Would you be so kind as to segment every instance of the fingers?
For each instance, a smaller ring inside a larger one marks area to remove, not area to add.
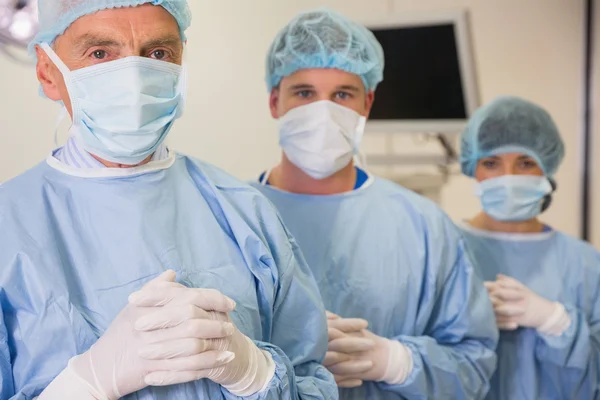
[[[517,320],[524,315],[526,311],[523,299],[522,292],[516,293],[511,289],[496,289],[490,292],[490,297],[496,317],[498,327],[503,330],[515,330],[519,327]]]
[[[345,334],[345,333],[337,329],[333,328],[328,328],[328,341],[330,341],[342,338],[348,335]]]
[[[345,336],[345,337],[338,339],[333,340],[329,342],[328,349],[330,351],[346,353],[351,353],[362,352],[370,350],[375,347],[375,343],[373,340],[369,339],[353,337],[349,336]]]
[[[326,315],[328,320],[332,320],[339,319],[341,318],[337,315],[329,311],[326,311]]]
[[[509,276],[503,274],[499,274],[498,273],[496,282],[503,282],[506,284],[511,284],[517,286],[523,285],[519,282],[519,281]]]
[[[332,372],[335,375],[353,375],[362,374],[372,369],[373,367],[373,362],[369,360],[354,360],[340,363],[328,367],[328,370]]]
[[[510,288],[497,286],[493,289],[489,290],[490,297],[494,297],[497,299],[504,301],[508,301],[513,302],[522,300],[525,298],[525,294],[523,290],[519,288]]]
[[[203,353],[189,357],[162,361],[156,365],[160,371],[147,374],[144,380],[146,384],[152,386],[166,386],[195,381],[201,379],[208,377],[210,371],[228,364],[235,358],[235,354],[231,352],[212,351],[208,351]]]
[[[154,286],[155,285],[160,282],[175,282],[176,276],[176,275],[175,271],[171,270],[167,270],[143,286],[143,289]]]
[[[324,359],[323,364],[326,367],[337,364],[341,362],[350,361],[353,357],[348,354],[337,352],[331,351],[327,351]]]
[[[494,309],[498,306],[500,306],[503,302],[503,301],[494,296],[490,296],[490,300],[494,308]]]
[[[200,319],[210,320],[211,318],[209,313],[202,309],[193,305],[188,305],[180,307],[166,307],[156,308],[156,311],[150,313],[139,318],[135,324],[135,329],[138,331],[150,331],[158,329],[165,329],[175,327],[189,320]]]
[[[511,323],[506,323],[500,324],[499,322],[498,326],[499,330],[513,331],[517,329],[520,326],[515,322],[509,322]]]
[[[216,290],[210,289],[203,289],[189,288],[170,282],[158,282],[150,288],[141,290],[130,295],[129,300],[130,303],[140,307],[156,307],[163,306],[170,303],[195,305],[195,306],[207,311],[214,311],[226,313],[233,311],[236,305],[233,300]]]
[[[518,322],[514,320],[514,318],[503,317],[501,316],[497,316],[496,321],[499,329],[502,330],[510,330],[508,331],[516,330],[519,326]]]
[[[515,279],[502,275],[498,275],[496,282],[485,282],[485,286],[488,291],[497,319],[498,327],[504,330],[513,330],[517,328],[518,324],[515,320],[524,315],[526,311],[526,305],[525,300],[527,295],[526,288]]]
[[[219,339],[231,336],[235,332],[235,327],[232,323],[219,321],[199,319],[186,321],[174,328],[152,330],[144,333],[142,339],[144,343],[151,344],[187,338],[198,339]]]
[[[362,386],[363,382],[362,380],[353,378],[349,378],[342,376],[334,376],[335,379],[338,386],[338,387],[343,388],[354,388]]]
[[[182,357],[187,357],[197,355],[211,349],[209,348],[210,344],[207,340],[187,338],[163,342],[149,344],[141,347],[138,352],[139,356],[147,360],[159,360],[172,359]]]
[[[521,305],[514,304],[508,303],[502,303],[499,305],[494,307],[495,314],[499,317],[510,317],[514,319],[518,318],[524,315],[526,311]]]
[[[235,359],[235,354],[229,351],[207,350],[207,351],[197,354],[191,356],[160,360],[150,361],[151,371],[175,371],[179,372],[188,371],[196,371],[215,368],[228,364]]]
[[[368,328],[368,321],[363,319],[355,318],[339,318],[335,319],[328,320],[328,327],[337,329],[345,333],[357,332]]]
[[[495,281],[488,281],[484,282],[485,288],[494,287],[519,288],[524,288],[525,286],[519,281],[514,278],[502,274],[498,274]]]

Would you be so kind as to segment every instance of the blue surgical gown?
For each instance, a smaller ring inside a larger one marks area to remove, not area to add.
[[[562,303],[571,317],[571,325],[561,336],[555,337],[539,334],[535,329],[521,328],[514,331],[501,331],[498,349],[498,369],[492,379],[489,400],[585,399],[600,399],[600,253],[587,243],[556,231],[533,234],[513,234],[485,232],[463,224],[462,228],[467,246],[483,279],[495,280],[498,273],[513,277],[544,298]]]
[[[359,189],[344,194],[320,196],[287,193],[272,187],[255,184],[278,208],[286,225],[297,240],[315,276],[327,309],[344,317],[359,317],[367,320],[371,331],[380,336],[398,340],[413,352],[414,369],[402,385],[370,382],[353,389],[340,389],[340,399],[475,399],[484,397],[495,366],[495,348],[498,334],[492,308],[482,282],[474,276],[474,271],[465,253],[459,231],[435,204],[410,191],[388,181],[376,178]]]
[[[240,330],[271,354],[276,365],[275,375],[265,392],[248,397],[252,399],[330,399],[338,396],[333,376],[320,364],[327,348],[327,331],[323,305],[316,284],[297,246],[284,227],[271,203],[247,184],[239,182],[216,168],[187,157],[179,155],[170,159],[170,164],[138,175],[115,177],[77,177],[89,170],[52,167],[60,162],[50,159],[0,187],[0,399],[29,400],[40,393],[66,366],[70,358],[87,350],[102,334],[127,302],[128,296],[167,269],[176,270],[180,282],[191,287],[214,288],[233,298],[238,304],[231,317]],[[125,397],[139,400],[162,399],[167,400],[230,399],[237,398],[219,385],[205,379],[195,382],[160,388],[148,388]]]

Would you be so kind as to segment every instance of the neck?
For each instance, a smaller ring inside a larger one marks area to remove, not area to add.
[[[543,231],[545,227],[543,223],[537,218],[525,221],[513,222],[507,222],[497,221],[483,211],[468,222],[471,226],[479,229],[493,232],[516,233],[539,233]]]
[[[356,184],[357,174],[352,161],[345,167],[333,175],[321,180],[317,180],[309,176],[296,166],[283,154],[280,164],[273,168],[269,177],[269,181],[270,185],[277,188],[291,193],[317,195],[329,195],[342,193],[352,191]]]
[[[100,162],[101,163],[106,167],[109,168],[132,168],[136,167],[141,166],[148,163],[152,158],[153,155],[148,156],[146,159],[139,163],[134,165],[131,165],[115,163],[105,160],[102,159],[90,153],[90,155]]]

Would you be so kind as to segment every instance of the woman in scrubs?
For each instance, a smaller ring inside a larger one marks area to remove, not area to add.
[[[599,397],[600,335],[600,304],[598,300],[600,281],[600,254],[589,244],[553,229],[538,218],[551,205],[551,197],[556,188],[554,175],[564,157],[564,146],[556,126],[548,113],[537,105],[515,97],[502,97],[481,108],[474,114],[462,136],[461,149],[461,165],[463,173],[476,181],[475,193],[481,199],[482,211],[461,226],[468,247],[478,271],[484,279],[492,302],[501,334],[498,349],[498,368],[492,380],[488,399],[595,399]]]

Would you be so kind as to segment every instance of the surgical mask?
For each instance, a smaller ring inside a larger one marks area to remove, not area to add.
[[[517,175],[505,175],[500,177],[485,180],[476,184],[475,191],[475,195],[480,197],[483,209],[487,214],[498,221],[509,222],[525,221],[537,217],[542,211],[542,207],[545,197],[552,193],[553,189],[551,184],[547,178],[543,176]]]
[[[366,118],[348,108],[330,101],[324,100],[295,108],[287,112],[279,121],[279,131],[280,145],[289,160],[308,175],[317,180],[324,179],[336,173],[349,164],[359,149],[366,123]]]
[[[41,46],[63,75],[71,102],[73,123],[71,130],[76,138],[86,151],[107,161],[129,165],[138,164],[152,154],[164,140],[172,127],[174,121],[182,115],[185,95],[185,73],[182,67],[172,63],[141,57],[129,57],[76,70],[70,71],[47,43]]]

